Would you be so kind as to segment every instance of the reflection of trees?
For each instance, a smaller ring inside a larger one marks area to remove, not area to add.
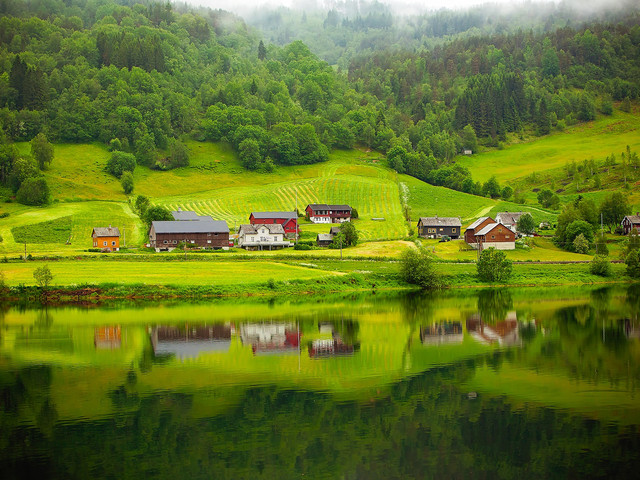
[[[343,319],[337,320],[335,319],[330,322],[333,328],[333,333],[339,335],[343,343],[350,345],[355,345],[359,340],[359,322],[351,319]]]
[[[504,320],[506,317],[508,312],[513,309],[513,301],[510,292],[506,289],[499,288],[495,289],[485,289],[478,292],[478,311],[483,322],[488,323],[493,323]]]
[[[49,329],[53,323],[53,316],[48,307],[44,305],[44,307],[38,310],[37,317],[35,321],[35,326],[41,329]]]
[[[637,452],[640,445],[638,433],[618,436],[606,424],[557,410],[530,406],[513,408],[505,399],[480,396],[473,400],[455,386],[470,380],[477,363],[501,363],[504,353],[497,353],[432,370],[392,385],[388,397],[371,402],[337,402],[328,395],[269,386],[250,388],[236,406],[213,418],[199,418],[192,394],[164,392],[139,398],[132,411],[119,411],[117,424],[112,421],[79,422],[73,425],[55,425],[52,438],[30,435],[28,426],[15,424],[0,431],[0,444],[5,448],[3,456],[21,461],[4,462],[0,469],[2,478],[20,477],[27,452],[36,452],[59,478],[68,478],[83,472],[93,478],[209,478],[214,471],[216,478],[364,478],[368,479],[411,478],[549,478],[562,477],[588,478],[592,476],[626,478],[638,468]]]

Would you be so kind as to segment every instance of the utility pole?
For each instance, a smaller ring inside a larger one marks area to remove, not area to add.
[[[297,186],[296,188],[296,203],[295,208],[296,216],[295,220],[296,224],[295,241],[296,246],[298,242],[298,197]]]

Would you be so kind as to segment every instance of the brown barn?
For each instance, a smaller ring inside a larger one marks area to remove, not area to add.
[[[477,245],[475,235],[476,233],[489,224],[496,223],[495,220],[490,217],[481,217],[467,227],[464,237],[466,243],[472,247],[477,249]]]
[[[120,235],[119,228],[110,226],[108,227],[97,227],[92,230],[93,248],[99,248],[110,251],[119,251]]]
[[[153,221],[149,233],[150,246],[158,251],[165,250],[171,251],[181,242],[189,243],[202,248],[212,249],[229,248],[229,229],[226,222],[213,220],[211,217],[199,216],[197,220],[169,221]]]
[[[482,250],[493,247],[499,250],[515,250],[515,241],[516,233],[501,223],[491,223],[475,233],[475,238],[476,248]]]

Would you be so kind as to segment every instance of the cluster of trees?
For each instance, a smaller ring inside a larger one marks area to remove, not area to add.
[[[461,149],[475,149],[479,143],[495,144],[509,133],[531,128],[544,135],[550,127],[593,118],[596,99],[605,100],[600,111],[609,112],[612,101],[638,97],[637,57],[640,50],[640,29],[630,17],[615,25],[591,25],[591,29],[558,28],[547,35],[519,32],[456,39],[427,50],[410,51],[401,48],[353,58],[346,72],[335,70],[315,56],[305,44],[297,40],[283,47],[264,45],[243,21],[224,12],[165,4],[101,3],[99,7],[89,0],[73,0],[48,6],[44,15],[41,2],[15,1],[0,20],[0,42],[7,47],[0,50],[0,127],[12,140],[29,140],[41,131],[54,141],[83,142],[97,140],[113,144],[113,149],[133,154],[138,164],[168,168],[185,163],[159,158],[181,134],[194,134],[197,138],[231,142],[247,168],[268,171],[276,164],[286,165],[324,161],[330,148],[351,148],[356,144],[386,152],[398,146],[407,152],[403,161],[406,172],[431,182],[475,193],[482,192],[465,171],[447,164]],[[325,29],[344,28],[345,35],[355,34],[364,24],[376,29],[386,29],[388,15],[378,4],[358,5],[360,18],[327,17]]]
[[[620,227],[621,220],[632,211],[626,195],[620,192],[610,193],[598,207],[593,200],[584,198],[580,196],[573,202],[565,206],[558,218],[556,232],[554,239],[556,245],[566,250],[579,253],[586,253],[596,247],[599,254],[608,254],[606,244],[601,234],[595,235],[601,222],[608,227],[610,233]]]
[[[30,143],[30,155],[21,155],[17,148],[6,140],[0,131],[0,185],[10,189],[20,203],[27,205],[46,205],[50,199],[50,190],[42,172],[50,165],[54,155],[53,147],[48,141],[45,135],[41,133],[34,137]]]

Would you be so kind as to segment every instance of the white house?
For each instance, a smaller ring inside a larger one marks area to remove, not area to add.
[[[250,250],[269,250],[285,248],[292,246],[292,243],[284,239],[285,233],[282,224],[266,224],[246,225],[240,225],[238,232],[238,246]]]

